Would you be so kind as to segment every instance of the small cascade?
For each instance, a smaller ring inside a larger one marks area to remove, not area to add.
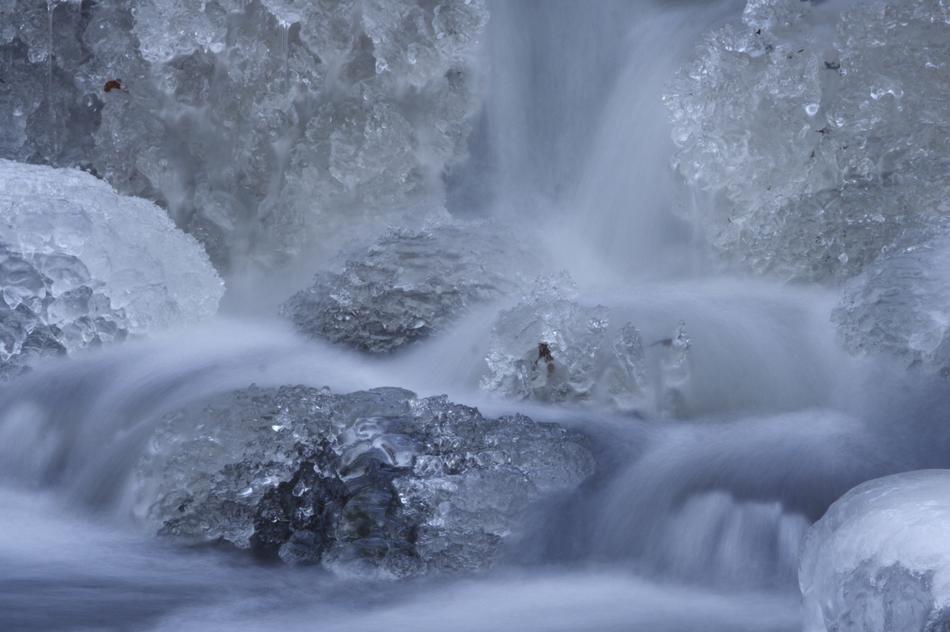
[[[798,554],[801,542],[811,522],[801,514],[787,511],[779,501],[742,501],[723,491],[712,491],[691,496],[669,515],[658,528],[651,546],[640,561],[653,572],[723,586],[794,586],[797,579]]]

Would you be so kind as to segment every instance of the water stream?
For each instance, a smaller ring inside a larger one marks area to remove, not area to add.
[[[688,224],[671,213],[676,188],[669,166],[669,129],[660,96],[668,78],[704,30],[740,12],[742,2],[512,2],[494,1],[487,45],[492,69],[471,167],[461,180],[485,180],[487,193],[479,206],[466,195],[455,212],[503,216],[578,281],[582,302],[608,304],[620,320],[636,322],[647,342],[665,337],[672,321],[684,320],[694,340],[689,414],[679,421],[633,419],[595,408],[506,401],[479,390],[491,318],[505,304],[482,306],[439,335],[389,358],[373,358],[302,338],[281,321],[223,315],[210,323],[49,362],[0,392],[0,630],[281,630],[756,631],[800,630],[797,564],[801,535],[838,495],[863,479],[909,467],[944,463],[946,451],[929,433],[938,414],[917,415],[912,425],[897,418],[912,408],[940,411],[945,398],[925,383],[913,383],[841,350],[828,316],[834,298],[824,290],[714,275]],[[498,569],[480,577],[392,582],[339,578],[317,569],[264,567],[231,550],[183,549],[149,535],[138,521],[129,476],[159,418],[170,410],[251,383],[263,386],[301,383],[343,392],[391,384],[473,405],[487,415],[515,412],[580,428],[592,438],[599,470],[577,493],[537,509]],[[235,305],[233,312],[264,311]]]

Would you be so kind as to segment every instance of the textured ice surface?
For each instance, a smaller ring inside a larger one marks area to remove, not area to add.
[[[265,265],[295,253],[317,236],[328,240],[337,226],[358,217],[371,218],[392,207],[439,203],[443,168],[464,153],[470,115],[477,107],[477,82],[472,63],[488,16],[481,0],[312,0],[117,0],[109,2],[2,0],[0,12],[0,157],[94,170],[121,191],[152,199],[167,207],[176,222],[203,242],[215,263],[226,267],[234,257],[250,256]]]
[[[520,280],[511,270],[530,270],[531,256],[522,252],[510,234],[493,224],[447,223],[430,225],[422,230],[392,230],[367,249],[351,253],[340,272],[320,273],[312,286],[294,295],[283,307],[283,311],[303,333],[375,353],[389,352],[430,334],[460,315],[466,307],[498,297],[520,286]]]
[[[514,306],[500,313],[493,324],[489,351],[486,360],[488,370],[481,382],[482,388],[512,398],[559,402],[592,402],[613,407],[621,411],[678,416],[684,412],[685,402],[684,396],[689,380],[688,338],[683,324],[677,327],[672,337],[652,343],[649,355],[637,328],[631,322],[611,329],[610,309],[601,305],[588,305],[579,300],[574,282],[566,272],[555,275],[539,277],[531,290]]]
[[[695,218],[711,243],[728,258],[754,271],[774,273],[788,278],[839,279],[854,275],[878,255],[895,247],[909,226],[921,234],[934,225],[934,218],[949,213],[950,185],[946,152],[950,136],[950,6],[943,0],[872,0],[856,3],[841,16],[833,34],[819,14],[830,9],[797,0],[749,0],[741,21],[707,35],[694,60],[679,73],[665,99],[673,116],[676,167],[689,183],[708,192],[709,202],[697,205],[702,215]]]
[[[846,285],[839,305],[832,315],[847,346],[854,351],[866,353],[884,353],[899,357],[909,366],[946,375],[950,374],[950,239],[940,238],[919,245],[907,247],[876,260],[860,275]]]
[[[833,504],[824,517],[813,526],[806,537],[799,575],[806,616],[805,632],[878,632],[891,631],[912,632],[937,632],[950,627],[950,550],[946,535],[950,527],[950,470],[924,470],[885,477],[859,485]]]
[[[34,353],[56,353],[213,315],[223,291],[222,283],[199,244],[176,228],[163,211],[150,202],[117,194],[109,185],[79,170],[56,169],[0,160],[0,364],[20,364]]]
[[[593,462],[584,437],[554,425],[537,423],[521,415],[487,420],[476,409],[450,403],[443,396],[421,399],[402,389],[384,388],[341,395],[307,387],[250,388],[223,395],[165,418],[138,469],[138,494],[143,514],[165,534],[196,542],[224,541],[293,563],[320,563],[344,572],[369,572],[398,577],[440,570],[472,570],[490,566],[528,505],[546,494],[571,490],[592,472]]]

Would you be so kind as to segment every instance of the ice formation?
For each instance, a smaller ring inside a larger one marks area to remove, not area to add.
[[[488,16],[481,0],[300,1],[296,0],[117,0],[113,2],[3,0],[0,11],[0,158],[84,168],[99,174],[121,191],[154,200],[166,207],[179,225],[202,241],[219,268],[247,255],[265,265],[297,252],[317,234],[326,240],[346,220],[373,216],[392,207],[439,203],[442,170],[464,153],[470,115],[477,107],[477,80],[472,64]]]
[[[846,344],[853,351],[867,353],[885,353],[903,359],[908,366],[947,376],[950,372],[950,240],[942,238],[914,246],[910,246],[877,259],[860,275],[846,285],[839,305],[832,315]]]
[[[521,271],[531,268],[531,256],[523,252],[509,235],[497,225],[479,223],[443,222],[418,230],[399,229],[390,231],[365,250],[352,251],[340,272],[319,274],[312,286],[294,295],[283,307],[283,311],[303,333],[374,353],[388,352],[429,335],[460,315],[466,307],[496,298],[521,286],[520,277],[511,273],[515,261]]]
[[[824,517],[813,526],[806,537],[799,575],[804,602],[807,632],[865,632],[891,630],[905,632],[935,632],[950,627],[950,552],[946,536],[950,526],[950,470],[924,470],[885,477],[859,485],[833,504]]]
[[[709,201],[690,206],[702,214],[694,218],[712,244],[728,258],[749,269],[797,279],[841,279],[855,275],[880,254],[900,247],[909,227],[918,235],[936,232],[936,219],[950,212],[950,182],[945,154],[950,138],[950,6],[943,0],[873,0],[857,3],[842,13],[833,34],[821,27],[823,7],[798,0],[749,0],[740,23],[727,25],[707,36],[695,59],[674,79],[666,100],[672,114],[676,168],[690,184],[709,193]]]
[[[23,364],[31,355],[62,352],[212,315],[223,292],[222,283],[199,244],[176,228],[164,212],[150,202],[117,194],[109,185],[81,171],[46,167],[0,160],[0,366],[13,367]]]
[[[486,420],[476,409],[447,402],[445,397],[418,398],[409,391],[389,387],[336,396],[327,390],[299,386],[274,389],[251,388],[228,393],[165,418],[136,474],[143,515],[165,534],[196,542],[223,541],[292,563],[320,563],[343,572],[362,572],[400,577],[432,571],[472,570],[488,567],[499,554],[502,541],[515,530],[526,507],[546,494],[571,490],[591,473],[594,465],[585,437],[551,424],[537,423],[521,415]]]
[[[579,300],[574,282],[567,273],[539,277],[531,290],[514,306],[501,312],[494,322],[486,361],[488,370],[481,382],[482,388],[511,398],[558,402],[591,402],[612,407],[622,412],[681,417],[685,412],[689,378],[689,340],[683,323],[679,325],[671,338],[658,341],[646,349],[636,325],[627,323],[615,330],[610,327],[611,311],[602,305],[587,305]]]

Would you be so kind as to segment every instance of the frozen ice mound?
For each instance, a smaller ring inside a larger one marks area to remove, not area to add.
[[[834,9],[797,0],[749,0],[740,22],[722,27],[705,38],[695,57],[675,78],[665,99],[672,115],[676,168],[689,184],[706,193],[707,201],[681,208],[703,229],[709,242],[731,261],[750,270],[798,279],[842,279],[855,275],[882,252],[892,251],[909,227],[922,235],[950,211],[950,184],[946,151],[950,138],[950,7],[942,0],[872,0],[855,4],[843,12],[832,34],[824,14]]]
[[[201,240],[219,269],[240,260],[271,267],[309,247],[316,238],[330,242],[336,229],[357,219],[374,220],[389,209],[441,202],[443,169],[465,154],[471,115],[478,109],[478,82],[474,66],[488,14],[481,0],[300,1],[296,0],[117,0],[110,2],[4,0],[0,12],[0,157],[92,170],[123,192],[154,200],[166,208],[178,225]]]
[[[950,524],[950,470],[924,470],[885,477],[861,484],[834,503],[822,519],[811,528],[806,537],[799,572],[799,581],[804,600],[806,632],[869,632],[873,631],[936,632],[950,627],[950,551],[946,537]]]
[[[224,288],[199,243],[176,228],[164,212],[150,202],[117,194],[108,184],[80,171],[0,161],[0,365],[20,365],[34,354],[59,353],[213,315]]]
[[[385,234],[368,248],[349,253],[340,272],[318,274],[312,286],[297,293],[283,305],[282,311],[303,333],[373,353],[386,353],[404,346],[446,326],[471,306],[495,299],[521,287],[520,276],[510,273],[514,269],[531,269],[531,255],[523,252],[511,236],[498,226],[491,224],[454,222],[430,224],[421,230],[395,229]]]
[[[492,327],[489,351],[486,357],[487,371],[481,381],[481,388],[510,398],[557,402],[590,402],[611,407],[621,412],[678,417],[686,413],[686,394],[689,388],[689,341],[684,322],[673,328],[671,337],[645,345],[637,326],[628,322],[617,328],[611,326],[610,308],[580,302],[572,277],[563,273],[537,277],[532,288],[514,306],[499,313]]]
[[[475,409],[451,403],[443,396],[422,399],[403,389],[381,388],[341,395],[324,390],[299,386],[263,389],[255,387],[228,393],[170,415],[162,421],[135,475],[140,514],[163,534],[194,542],[225,542],[291,563],[319,563],[339,571],[400,577],[435,571],[472,570],[490,567],[529,504],[548,494],[572,490],[594,470],[585,437],[552,424],[538,423],[519,415],[487,420]]]
[[[862,274],[850,281],[844,288],[841,301],[832,316],[846,345],[854,352],[891,355],[902,360],[907,366],[946,376],[950,374],[950,239],[944,237],[903,248],[873,261]]]

